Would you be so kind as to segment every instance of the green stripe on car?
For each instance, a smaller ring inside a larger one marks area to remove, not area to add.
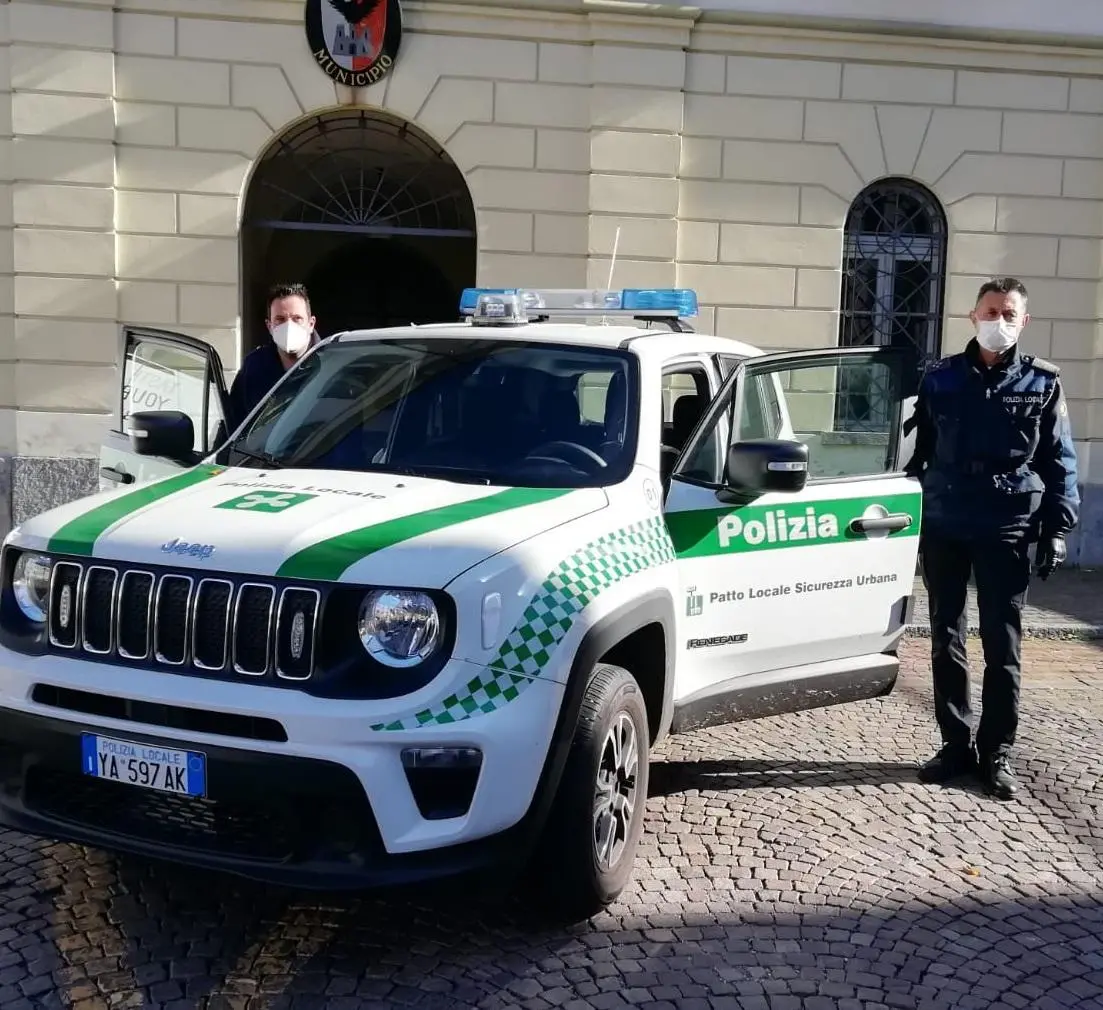
[[[867,510],[879,507],[889,514],[907,513],[913,520],[906,529],[884,534],[893,538],[918,536],[920,526],[922,495],[907,494],[774,504],[769,506],[694,510],[667,514],[667,524],[679,558],[691,558],[864,541],[876,535],[850,532],[849,527],[852,520],[867,517]]]
[[[354,564],[366,557],[405,541],[457,524],[556,499],[570,493],[572,489],[513,488],[483,497],[404,516],[346,532],[304,548],[284,561],[276,575],[281,578],[326,581],[337,581]]]
[[[48,546],[50,552],[83,556],[92,555],[96,541],[108,528],[143,508],[176,493],[203,482],[224,472],[226,468],[215,466],[198,466],[157,482],[142,486],[125,494],[115,497],[63,524],[50,539]]]

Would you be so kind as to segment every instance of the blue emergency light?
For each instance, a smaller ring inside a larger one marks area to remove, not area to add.
[[[692,289],[627,289],[617,290],[494,288],[468,288],[463,291],[460,304],[460,315],[475,317],[481,316],[480,305],[509,306],[505,314],[513,319],[512,307],[519,306],[525,316],[621,316],[663,318],[687,318],[696,316],[699,312],[697,295]]]

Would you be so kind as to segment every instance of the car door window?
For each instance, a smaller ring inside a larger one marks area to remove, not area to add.
[[[812,361],[796,365],[778,366],[754,378],[775,381],[782,389],[795,440],[809,445],[809,481],[878,476],[894,472],[905,374],[896,361],[872,356],[853,357],[830,363]],[[747,437],[740,428],[736,433],[737,438]]]
[[[696,441],[682,459],[675,472],[680,477],[693,482],[718,486],[722,481],[724,461],[731,431],[734,396],[728,395],[722,401],[714,405],[705,426],[698,433]]]
[[[124,429],[126,419],[138,411],[181,411],[192,420],[195,433],[194,451],[204,454],[211,446],[222,419],[220,400],[207,356],[197,351],[151,338],[134,337],[128,341],[123,367],[121,414]]]
[[[809,446],[809,481],[883,475],[894,471],[897,450],[896,435],[900,426],[902,372],[897,362],[870,352],[830,361],[811,359],[759,365],[751,360],[740,380],[726,389],[711,412],[695,443],[676,472],[689,481],[719,486],[722,482],[727,447],[735,441],[781,437],[786,412],[792,428],[792,437]]]
[[[779,436],[781,425],[781,415],[778,399],[778,395],[773,376],[761,375],[748,378],[740,408],[737,428],[740,440],[759,439],[771,439]]]
[[[783,426],[783,416],[780,404],[781,393],[775,376],[755,376],[754,381],[748,381],[740,413],[740,430],[742,439],[780,437]],[[725,354],[716,355],[722,375],[727,378],[743,358]]]

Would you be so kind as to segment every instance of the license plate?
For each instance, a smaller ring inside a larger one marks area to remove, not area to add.
[[[154,745],[143,744],[85,733],[82,737],[82,772],[89,776],[171,794],[202,797],[206,794],[206,759],[203,753],[172,749]]]

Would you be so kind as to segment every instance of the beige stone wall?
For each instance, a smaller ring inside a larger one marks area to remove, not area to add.
[[[15,313],[10,342],[3,347],[12,386],[0,389],[11,422],[7,450],[88,455],[95,452],[114,385],[118,312],[115,291],[113,54],[114,37],[111,11],[88,6],[67,7],[14,3],[6,7],[10,40],[6,56],[10,67],[12,144],[10,157],[12,240],[7,247],[14,279],[11,301],[0,308]]]
[[[19,2],[0,6],[0,30],[10,33],[10,49],[0,49],[0,90],[11,80],[11,99],[0,98],[0,145],[12,129],[11,188],[0,178],[0,393],[2,448],[46,455],[94,454],[113,397],[119,322],[148,324],[206,336],[233,368],[237,359],[238,285],[237,217],[251,164],[273,135],[309,111],[356,103],[380,106],[418,123],[446,147],[468,177],[478,214],[480,283],[606,284],[616,231],[621,228],[614,286],[678,284],[697,288],[706,307],[700,326],[771,348],[829,345],[836,340],[843,218],[863,185],[887,174],[907,174],[927,184],[945,204],[951,228],[945,350],[963,346],[974,289],[989,271],[1016,272],[1029,284],[1035,316],[1026,347],[1063,363],[1085,466],[1089,439],[1103,439],[1103,343],[1100,306],[1103,223],[1103,84],[1097,55],[1073,50],[934,42],[697,24],[687,17],[551,14],[406,2],[407,30],[399,63],[390,78],[360,93],[337,88],[313,64],[304,39],[299,2],[230,0],[158,6],[162,14],[111,11],[109,4]]]
[[[680,180],[678,281],[715,306],[716,331],[769,348],[813,347],[837,341],[842,229],[851,200],[868,184],[891,174],[912,178],[928,186],[944,205],[950,228],[943,351],[959,351],[972,333],[968,317],[979,284],[992,272],[1014,273],[1028,285],[1034,317],[1023,347],[1061,363],[1084,473],[1088,477],[1090,443],[1103,437],[1103,337],[1100,303],[1103,251],[1103,87],[1097,54],[1072,50],[961,44],[920,45],[913,41],[701,26],[695,31],[689,63]],[[1103,458],[1092,478],[1103,480]]]

